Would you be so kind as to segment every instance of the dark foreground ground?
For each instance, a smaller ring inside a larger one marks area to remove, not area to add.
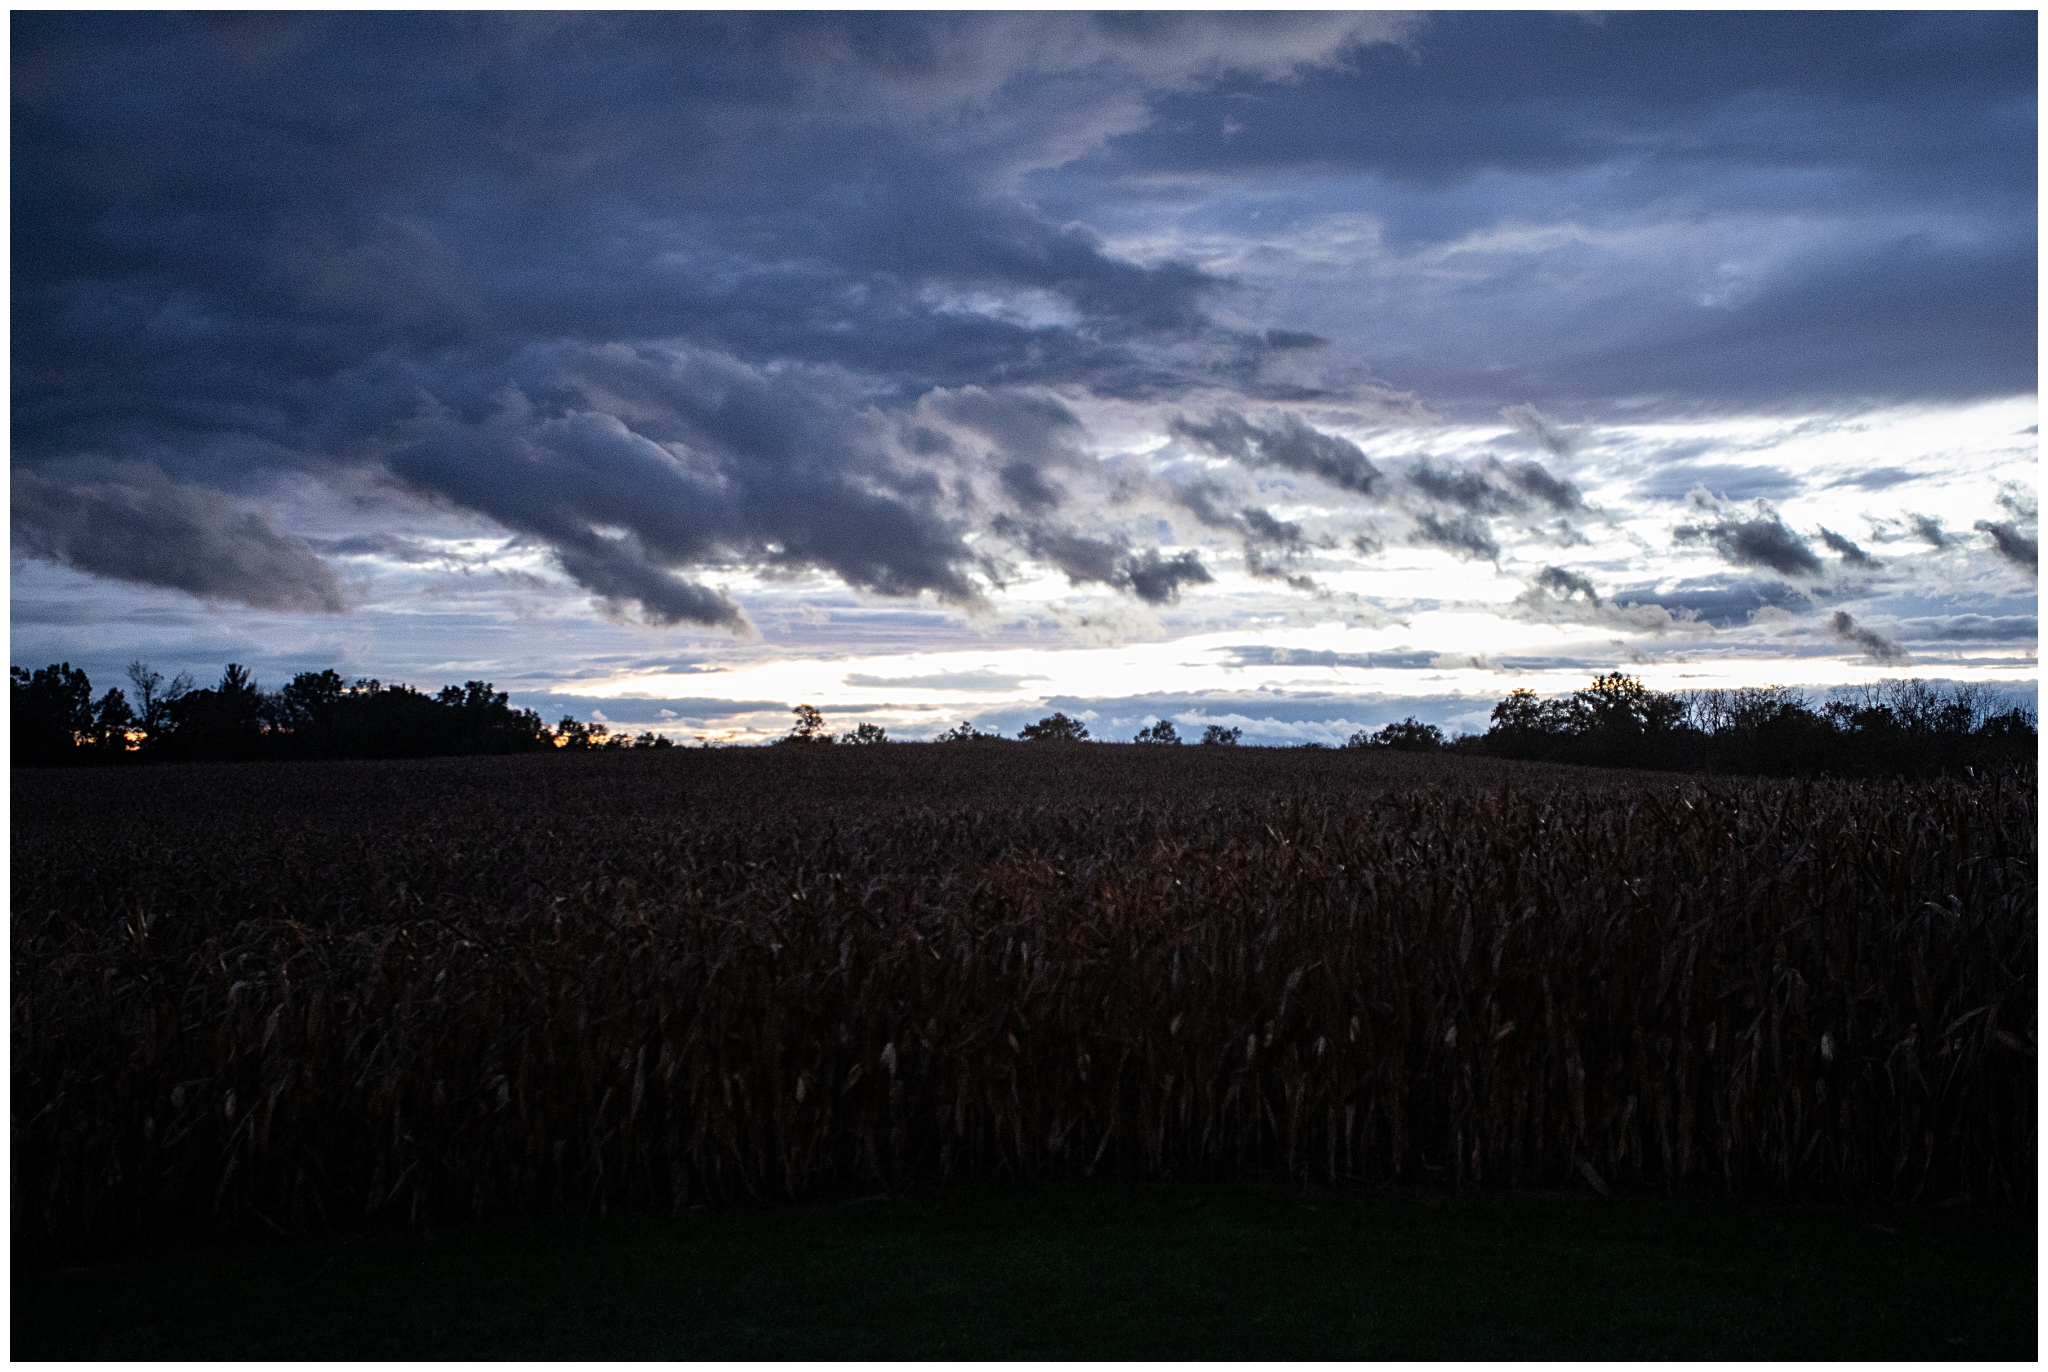
[[[2035,1359],[2037,1230],[2031,1215],[1957,1208],[1860,1209],[1570,1194],[1233,1185],[1070,1183],[1030,1187],[958,1186],[841,1204],[697,1211],[678,1219],[536,1222],[156,1251],[106,1266],[16,1266],[12,1286],[12,1356],[23,1359],[913,1359]]]

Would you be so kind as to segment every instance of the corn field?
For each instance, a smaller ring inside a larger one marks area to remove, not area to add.
[[[1017,745],[712,751],[21,774],[13,777],[12,1150],[16,1242],[84,1246],[170,1230],[323,1226],[839,1194],[895,1182],[1054,1176],[1359,1178],[2032,1205],[2036,1170],[2036,784],[2033,772],[1908,782],[1805,783],[1716,780],[1354,752]]]

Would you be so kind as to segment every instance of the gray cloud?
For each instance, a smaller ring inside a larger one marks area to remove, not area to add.
[[[1306,547],[1308,541],[1300,523],[1278,519],[1263,508],[1248,506],[1236,512],[1236,523],[1248,546],[1291,551],[1299,551]]]
[[[1921,514],[1909,514],[1908,518],[1915,535],[1936,549],[1945,549],[1952,546],[1954,540],[1941,527],[1937,519]]]
[[[1917,479],[1922,474],[1908,469],[1892,466],[1874,469],[1842,480],[1836,485],[1851,485],[1865,489],[1884,489]]]
[[[1199,12],[1132,11],[1085,14],[1030,13],[936,14],[910,21],[898,16],[806,16],[806,21],[760,24],[755,32],[776,44],[776,56],[807,73],[813,107],[843,102],[856,92],[867,102],[879,101],[906,124],[970,110],[1020,126],[1054,142],[1051,155],[1143,121],[1144,111],[1130,107],[1138,89],[1196,90],[1226,76],[1284,82],[1320,70],[1342,68],[1361,45],[1399,41],[1417,26],[1414,19],[1400,15],[1317,12],[1284,15]],[[1065,93],[1067,108],[1046,112],[1023,93],[1041,94],[1048,87]]]
[[[1494,518],[1511,517],[1554,543],[1569,545],[1586,541],[1572,526],[1572,518],[1587,509],[1576,486],[1555,477],[1535,461],[1507,464],[1492,456],[1460,467],[1446,466],[1426,457],[1401,474],[1388,493],[1406,510],[1412,522],[1406,540],[1413,546],[1437,547],[1462,558],[1497,560],[1502,549],[1491,524]],[[1378,550],[1381,540],[1375,531],[1355,535],[1352,546],[1369,555]],[[1559,515],[1546,526],[1537,521]]]
[[[1160,492],[1163,497],[1189,510],[1204,526],[1236,535],[1245,549],[1249,566],[1260,567],[1259,557],[1266,552],[1288,557],[1301,553],[1311,545],[1300,523],[1280,519],[1257,505],[1230,505],[1230,495],[1214,482],[1201,480],[1169,483]]]
[[[1779,580],[1729,583],[1714,579],[1690,579],[1662,592],[1650,587],[1616,590],[1610,597],[1610,602],[1623,608],[1661,609],[1677,619],[1692,619],[1718,630],[1748,624],[1760,609],[1782,610],[1792,614],[1809,613],[1813,607],[1807,596]]]
[[[1504,407],[1501,411],[1502,416],[1554,456],[1563,458],[1572,456],[1578,447],[1576,437],[1555,426],[1532,403]]]
[[[1086,432],[1068,407],[1052,397],[1004,392],[992,393],[980,387],[969,387],[957,392],[933,395],[926,401],[933,412],[967,428],[994,444],[993,459],[1000,486],[1024,511],[1037,512],[1053,510],[1064,502],[1068,493],[1049,473],[1060,468],[1080,465],[1084,460],[1074,443]]]
[[[1488,515],[1514,512],[1524,508],[1524,503],[1513,493],[1487,480],[1480,470],[1445,470],[1425,459],[1407,474],[1407,484],[1428,498],[1471,513]]]
[[[1269,392],[1266,363],[1324,345],[1306,331],[1218,324],[1210,307],[1233,284],[1180,260],[1141,264],[1119,256],[1084,222],[1048,219],[1015,194],[1014,180],[1146,123],[1152,95],[1235,79],[1287,82],[1342,68],[1362,45],[1398,39],[1417,23],[1394,15],[123,16],[98,27],[30,20],[19,45],[15,467],[32,469],[90,451],[151,452],[171,471],[237,486],[280,464],[350,481],[382,465],[420,496],[454,502],[542,542],[601,601],[655,623],[740,624],[735,607],[696,579],[720,567],[825,571],[860,589],[970,603],[978,598],[966,484],[942,489],[947,466],[989,476],[1002,499],[1039,518],[1064,506],[1080,428],[1060,402],[1018,388],[1055,383],[1104,396],[1167,396],[1198,386]],[[1190,558],[1132,553],[1110,581],[1160,604],[1207,574]],[[924,394],[991,451],[970,455],[932,423],[891,431]],[[1289,427],[1274,460],[1332,463],[1341,441]],[[170,552],[120,563],[134,576],[178,561]]]
[[[710,722],[747,714],[774,712],[785,716],[792,702],[760,700],[730,700],[711,698],[584,697],[566,693],[513,693],[513,702],[520,707],[535,709],[551,722],[562,713],[571,713],[588,718],[601,711],[612,723],[701,727]]]
[[[1558,513],[1570,514],[1584,510],[1583,499],[1574,485],[1556,478],[1535,462],[1505,464],[1492,457],[1459,469],[1444,468],[1425,458],[1403,476],[1409,492],[1475,515],[1528,515],[1541,506]]]
[[[100,465],[69,478],[20,470],[12,473],[11,523],[16,549],[95,575],[179,590],[204,598],[233,601],[259,609],[337,614],[347,609],[335,575],[305,541],[279,529],[266,517],[237,509],[223,492],[175,482],[153,468],[137,464]]]
[[[763,373],[727,357],[691,351],[641,351],[609,346],[570,354],[557,373],[556,395],[595,406],[543,412],[520,392],[501,393],[495,412],[472,424],[445,415],[418,422],[388,460],[389,469],[416,490],[450,500],[552,545],[566,572],[608,602],[639,602],[650,621],[739,627],[738,611],[725,597],[672,574],[681,568],[734,565],[829,571],[851,585],[903,597],[927,590],[955,603],[975,603],[982,593],[969,574],[975,560],[934,476],[891,445],[887,425],[844,394],[845,381],[830,374]]]
[[[1979,520],[1973,528],[1991,536],[1998,554],[2014,564],[2033,572],[2038,572],[2038,538],[2021,533],[2012,523]]]
[[[1902,663],[1910,659],[1899,645],[1875,630],[1859,625],[1851,615],[1844,611],[1836,611],[1830,622],[1831,632],[1838,638],[1856,645],[1867,655],[1882,663]]]
[[[1255,577],[1280,582],[1301,593],[1327,598],[1330,594],[1327,588],[1313,578],[1295,570],[1290,560],[1272,558],[1255,545],[1246,545],[1244,565],[1246,572]]]
[[[1274,665],[1395,669],[1415,669],[1429,666],[1435,654],[1427,651],[1407,651],[1347,654],[1326,650],[1293,649],[1269,645],[1237,645],[1220,651],[1228,655],[1222,659],[1224,665],[1234,668]]]
[[[1640,602],[1633,597],[1624,603],[1602,597],[1590,578],[1562,567],[1546,566],[1531,582],[1528,589],[1516,598],[1511,611],[1515,617],[1547,623],[1565,622],[1595,625],[1623,633],[1661,635],[1675,631],[1709,633],[1713,627],[1702,620],[1696,609],[1682,606],[1676,611],[1654,600]]]
[[[1467,558],[1497,559],[1501,550],[1485,522],[1466,514],[1439,515],[1426,512],[1417,516],[1409,542],[1422,546],[1434,546]]]
[[[1129,589],[1142,600],[1151,604],[1173,603],[1183,585],[1209,583],[1213,579],[1194,552],[1185,551],[1170,558],[1149,549],[1125,563]]]
[[[1721,499],[1740,500],[1788,496],[1797,493],[1803,485],[1798,478],[1780,468],[1737,464],[1679,463],[1657,468],[1636,487],[1645,495],[1660,498],[1682,498],[1695,489],[1706,489]]]
[[[848,686],[867,688],[939,689],[971,691],[1003,692],[1012,691],[1029,682],[1048,680],[1045,676],[1012,674],[986,670],[976,670],[892,678],[860,673],[848,673],[843,679]]]
[[[1588,603],[1595,606],[1602,604],[1602,598],[1591,580],[1581,575],[1556,566],[1547,566],[1538,575],[1535,582],[1536,586],[1551,592],[1560,598],[1567,599],[1574,595],[1583,596]]]
[[[1756,516],[1749,519],[1723,518],[1710,525],[1685,525],[1674,529],[1674,540],[1680,543],[1711,543],[1726,561],[1737,566],[1762,566],[1789,577],[1819,577],[1823,567],[1804,540],[1787,528],[1769,506],[1759,502]],[[1717,502],[1709,500],[1694,502],[1712,508]]]
[[[1584,509],[1583,497],[1575,486],[1554,476],[1536,462],[1505,464],[1501,470],[1511,483],[1533,499],[1559,512],[1575,512]]]
[[[1498,556],[1492,518],[1568,524],[1584,506],[1576,488],[1536,462],[1378,471],[1357,445],[1284,412],[1247,419],[1242,404],[1313,396],[1363,407],[1382,357],[1475,416],[1498,414],[1554,458],[1577,441],[1518,395],[1720,411],[1755,398],[1981,394],[2031,382],[2033,225],[2031,124],[2032,60],[2012,44],[2020,18],[1617,19],[1593,38],[1547,17],[1155,14],[25,15],[16,23],[13,450],[21,547],[164,585],[236,584],[193,569],[189,550],[122,551],[118,538],[180,537],[176,498],[154,523],[64,475],[81,453],[145,457],[185,490],[257,491],[281,467],[355,494],[392,476],[420,500],[458,505],[546,547],[612,614],[743,629],[719,573],[827,574],[861,590],[971,605],[995,575],[974,536],[1005,512],[1023,546],[1075,576],[1161,605],[1208,571],[1092,527],[1095,459],[1075,417],[1092,398],[1219,408],[1180,437],[1250,469],[1306,475],[1400,512],[1387,525],[1464,555]],[[1263,276],[1216,253],[1125,252],[1157,196],[1198,196],[1227,225],[1236,194],[1267,177],[1329,171],[1378,178],[1384,298],[1324,301],[1321,275]],[[1730,260],[1758,268],[1724,304],[1694,306],[1693,227],[1642,209],[1692,197],[1728,206],[1730,222],[1845,225],[1758,256],[1735,235]],[[1174,501],[1243,541],[1253,571],[1313,588],[1287,561],[1327,536],[1260,511],[1227,482],[1177,494],[1154,481],[1131,499]],[[333,609],[332,575],[287,534],[215,517],[203,562],[283,568],[247,592]],[[1640,222],[1642,248],[1458,249],[1471,274],[1402,267],[1510,224]],[[1798,571],[1819,561],[1787,531],[1724,512],[1698,534],[1736,562]],[[1731,494],[1769,494],[1765,468],[1698,468]],[[2024,522],[1980,526],[2014,562],[2035,545]],[[1921,232],[1929,206],[1958,231]],[[1785,167],[1841,168],[1815,182]]]
[[[1840,556],[1846,565],[1874,568],[1882,565],[1851,540],[1822,526],[1818,531],[1825,546]]]
[[[1133,550],[1127,540],[1091,537],[1069,529],[1028,524],[1006,516],[997,516],[992,526],[995,532],[1021,546],[1030,555],[1055,565],[1073,585],[1101,584],[1125,591],[1152,605],[1175,603],[1183,586],[1209,583],[1213,578],[1192,550],[1168,558],[1155,549]]]
[[[1249,467],[1279,468],[1313,476],[1340,488],[1363,494],[1372,492],[1382,476],[1357,445],[1345,439],[1316,430],[1293,414],[1282,414],[1272,427],[1256,426],[1234,411],[1221,410],[1205,425],[1175,415],[1170,424],[1171,432],[1210,452],[1235,459]]]
[[[1433,270],[1403,280],[1385,251],[1370,266],[1371,309],[1336,300],[1303,325],[1371,349],[1389,383],[1485,415],[1524,395],[1613,409],[1783,408],[1787,402],[2030,393],[2035,383],[2034,30],[2026,15],[1617,13],[1595,30],[1566,14],[1435,14],[1410,47],[1362,50],[1355,74],[1279,90],[1236,88],[1238,107],[1206,94],[1167,97],[1151,125],[1115,141],[1067,173],[1077,202],[1128,183],[1277,185],[1288,175],[1373,185],[1372,214],[1389,244],[1459,245],[1446,282]],[[1605,231],[1622,223],[1649,236],[1641,250],[1594,244],[1580,231],[1488,249],[1496,228]],[[1713,236],[1741,245],[1696,255],[1699,204],[1715,205]],[[1917,227],[1935,221],[1970,227],[1950,238]],[[1831,175],[1804,182],[1793,169],[1826,166]],[[1219,137],[1225,116],[1242,128]]]
[[[1312,333],[1280,329],[1266,329],[1262,337],[1269,347],[1277,351],[1296,351],[1320,349],[1330,346],[1331,340]]]
[[[308,544],[320,553],[337,556],[379,555],[410,564],[417,564],[449,560],[448,555],[411,538],[381,533],[326,539],[308,539]]]
[[[1897,637],[1914,642],[1956,642],[1961,641],[2016,642],[2032,641],[2038,638],[2038,618],[2034,616],[1992,616],[1967,614],[1947,617],[1925,617],[1902,620],[1897,625]]]
[[[636,541],[614,540],[590,531],[579,532],[565,529],[551,536],[557,561],[571,578],[594,593],[610,612],[623,617],[636,604],[644,621],[659,626],[697,624],[745,633],[749,630],[740,608],[721,592],[687,581],[649,563],[644,548]]]
[[[2034,494],[2008,482],[1998,496],[1996,502],[2018,521],[2030,524],[2038,521],[2038,500]]]
[[[1374,501],[1396,503],[1411,512],[1410,544],[1443,548],[1459,556],[1497,559],[1501,549],[1488,520],[1503,515],[1530,521],[1542,513],[1574,515],[1586,509],[1580,491],[1534,462],[1504,463],[1492,457],[1461,467],[1444,466],[1426,458],[1390,481],[1354,443],[1316,430],[1291,413],[1267,425],[1255,424],[1233,411],[1221,410],[1204,424],[1177,415],[1171,422],[1172,432],[1198,449],[1254,467],[1275,467],[1311,475]],[[1323,589],[1308,578],[1287,574],[1256,553],[1261,548],[1302,549],[1307,541],[1299,526],[1279,521],[1254,507],[1226,513],[1209,490],[1194,482],[1176,495],[1209,526],[1235,528],[1246,541],[1248,570],[1321,594]],[[1375,531],[1360,531],[1351,538],[1352,545],[1369,555],[1384,546]],[[1549,534],[1558,541],[1578,541],[1567,519]]]

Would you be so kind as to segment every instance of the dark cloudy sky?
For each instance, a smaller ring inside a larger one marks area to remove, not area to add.
[[[485,676],[525,703],[714,737],[776,732],[799,698],[918,737],[964,716],[1007,728],[1057,705],[1122,738],[1151,716],[1242,723],[1249,739],[1332,738],[1409,713],[1471,728],[1512,684],[1559,690],[1619,665],[1666,689],[1772,681],[1820,687],[1900,673],[2031,686],[2037,654],[2036,17],[2031,13],[859,14],[13,14],[12,660],[82,663],[104,687],[132,657],[208,679],[236,659],[269,684],[325,666],[428,686]]]

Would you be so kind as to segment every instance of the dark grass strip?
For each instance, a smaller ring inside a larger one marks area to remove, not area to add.
[[[1960,1208],[1863,1209],[1573,1194],[1097,1183],[933,1188],[854,1204],[691,1211],[678,1218],[509,1222],[424,1231],[158,1249],[109,1265],[61,1268],[15,1264],[12,1353],[23,1359],[873,1359],[1281,1359],[2035,1359],[2036,1226],[2030,1215]]]

